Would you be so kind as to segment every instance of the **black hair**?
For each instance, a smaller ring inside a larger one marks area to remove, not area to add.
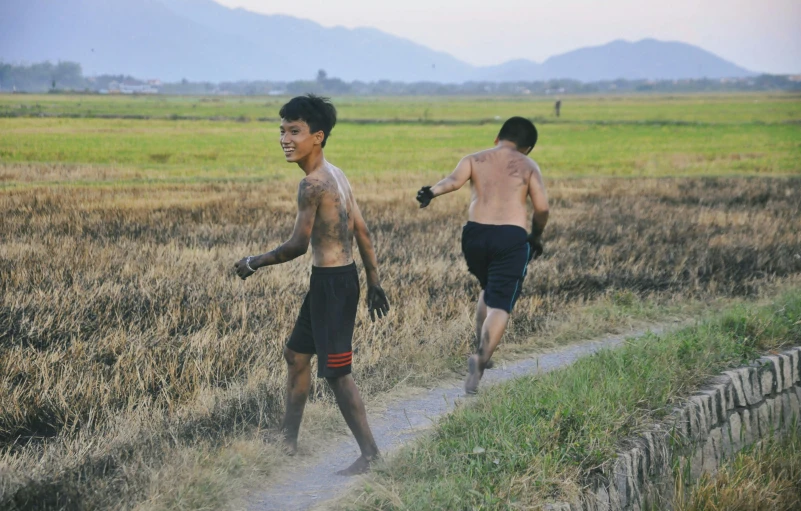
[[[498,139],[509,141],[515,143],[518,149],[533,148],[536,144],[538,137],[538,133],[533,123],[529,120],[522,117],[516,116],[508,119],[501,128],[498,135]]]
[[[279,114],[282,119],[288,121],[303,121],[307,123],[310,129],[310,133],[315,133],[322,130],[325,136],[321,145],[325,147],[326,142],[333,128],[336,123],[337,113],[336,109],[329,98],[319,96],[312,94],[294,97],[280,109]]]

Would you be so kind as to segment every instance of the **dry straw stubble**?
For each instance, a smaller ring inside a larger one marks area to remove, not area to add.
[[[146,497],[166,456],[185,445],[219,445],[239,436],[273,429],[280,417],[285,374],[280,352],[308,283],[309,257],[263,272],[242,284],[230,271],[237,258],[273,247],[289,236],[294,212],[294,186],[280,183],[101,188],[38,188],[5,191],[0,197],[0,377],[0,440],[0,502],[28,509],[32,496],[45,496],[52,507],[124,507]],[[546,235],[546,257],[532,265],[506,343],[524,343],[562,309],[612,293],[628,305],[645,298],[660,301],[754,295],[766,284],[801,273],[801,179],[624,179],[618,180],[566,180],[550,183],[553,218]],[[394,308],[388,319],[374,324],[360,310],[355,341],[355,377],[368,397],[387,390],[402,379],[425,381],[460,363],[471,342],[472,300],[477,290],[458,253],[460,228],[466,212],[466,194],[440,199],[424,212],[416,209],[411,188],[354,183],[378,248],[383,279]],[[312,400],[330,400],[327,389],[316,381]]]

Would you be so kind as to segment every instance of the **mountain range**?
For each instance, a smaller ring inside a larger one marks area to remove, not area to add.
[[[0,4],[0,60],[9,63],[32,63],[46,60],[80,62],[87,74],[116,73],[173,81],[184,79],[213,81],[260,80],[283,81],[314,78],[320,68],[330,76],[348,80],[458,83],[468,81],[532,81],[552,79],[573,79],[587,82],[619,79],[672,79],[744,77],[756,74],[700,48],[684,43],[646,39],[636,42],[617,40],[601,46],[583,48],[548,58],[542,64],[523,59],[485,67],[473,66],[448,54],[372,28],[325,27],[312,21],[281,15],[264,15],[238,8],[232,9],[208,0],[3,0]]]

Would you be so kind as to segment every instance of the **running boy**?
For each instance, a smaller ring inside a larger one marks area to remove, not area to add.
[[[519,295],[529,262],[540,255],[543,249],[541,236],[548,219],[549,210],[547,197],[540,170],[537,164],[527,156],[535,146],[537,139],[536,127],[528,120],[521,117],[512,117],[505,122],[495,140],[495,147],[466,156],[459,163],[453,173],[433,186],[425,186],[416,194],[421,208],[427,207],[433,198],[459,189],[469,180],[472,185],[472,196],[467,224],[463,228],[462,249],[469,270],[478,280],[482,290],[478,298],[475,320],[477,353],[469,357],[465,391],[469,394],[476,394],[479,382],[506,328],[510,314]],[[531,198],[534,212],[528,233],[527,197]]]

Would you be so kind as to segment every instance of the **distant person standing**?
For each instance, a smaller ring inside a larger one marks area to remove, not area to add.
[[[324,377],[332,390],[344,419],[357,440],[362,454],[351,466],[336,473],[350,475],[366,472],[377,458],[379,453],[367,421],[364,405],[351,374],[352,356],[352,340],[360,292],[359,278],[353,256],[354,237],[366,272],[367,292],[367,305],[371,319],[385,316],[389,310],[389,303],[379,281],[377,260],[368,230],[345,174],[325,159],[323,149],[336,121],[336,110],[328,99],[310,95],[292,98],[281,110],[280,142],[287,162],[296,163],[306,175],[299,183],[297,199],[298,211],[292,236],[289,240],[270,252],[244,258],[235,264],[236,273],[244,280],[254,274],[259,268],[284,263],[305,254],[311,243],[313,258],[309,292],[305,296],[296,324],[284,349],[284,356],[288,369],[286,411],[281,428],[289,454],[296,453],[299,429],[311,382],[310,362],[313,355],[317,355],[318,377]]]
[[[558,98],[555,102],[554,107],[554,109],[556,117],[560,117],[561,103],[561,99]]]
[[[527,156],[535,146],[538,135],[534,124],[522,117],[512,117],[504,123],[495,140],[495,147],[466,156],[459,163],[453,173],[433,186],[425,186],[416,194],[421,208],[427,207],[433,198],[459,189],[469,180],[473,188],[467,223],[462,230],[462,250],[469,270],[479,281],[481,288],[476,308],[475,329],[478,345],[476,354],[469,356],[465,391],[469,394],[476,394],[479,382],[506,328],[510,314],[519,295],[529,262],[542,254],[543,246],[541,236],[549,217],[549,205],[539,166]],[[528,233],[527,200],[530,196],[533,206],[533,216]]]

